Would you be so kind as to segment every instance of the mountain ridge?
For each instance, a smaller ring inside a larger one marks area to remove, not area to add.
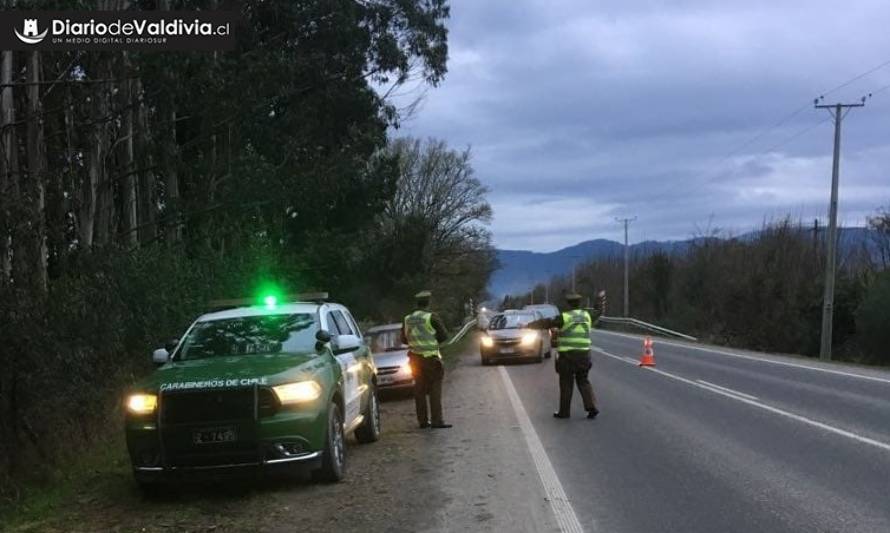
[[[495,252],[501,268],[494,272],[489,283],[489,291],[494,298],[501,298],[505,295],[525,292],[536,284],[547,280],[552,276],[570,274],[573,264],[612,257],[623,258],[624,245],[616,241],[601,238],[584,241],[550,252],[536,252],[528,250],[506,249],[499,249]],[[684,240],[672,240],[662,241],[648,240],[629,245],[629,251],[632,256],[648,256],[658,252],[673,254],[686,252],[694,244],[708,238],[697,237]],[[862,227],[839,228],[839,238],[842,249],[848,249],[864,241],[866,237],[872,230]],[[728,237],[708,237],[721,240],[737,239],[745,241],[755,239],[761,232],[755,231],[736,236]]]

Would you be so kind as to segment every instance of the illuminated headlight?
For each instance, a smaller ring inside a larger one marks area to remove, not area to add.
[[[154,394],[143,394],[133,394],[129,396],[126,401],[126,406],[128,411],[133,414],[142,415],[153,414],[157,407],[157,396]]]
[[[488,348],[493,347],[494,343],[493,339],[489,336],[482,336],[481,341],[482,346]]]
[[[404,374],[410,376],[414,375],[413,374],[410,364],[411,363],[405,363],[400,367],[400,371]]]
[[[309,402],[313,401],[319,398],[321,394],[321,387],[316,381],[305,381],[286,384],[273,387],[274,391],[282,405],[295,404]]]
[[[537,342],[538,338],[538,332],[530,332],[523,335],[521,340],[521,344],[525,346],[529,346]]]

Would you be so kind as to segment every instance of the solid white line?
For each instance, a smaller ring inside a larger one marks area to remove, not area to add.
[[[676,347],[685,348],[750,360],[779,365],[816,371],[866,380],[890,384],[890,378],[886,378],[826,368],[812,366],[788,361],[784,361],[742,354],[709,347],[703,347],[658,339],[657,343]],[[634,339],[640,339],[640,337],[626,334],[601,330],[597,330],[594,334],[603,333]]]
[[[744,393],[740,392],[730,388],[725,387],[703,380],[699,379],[698,382],[707,386],[721,390],[728,393],[734,394],[738,396],[752,400],[757,400],[760,398]]]
[[[508,373],[502,365],[497,368],[502,378],[509,398],[544,488],[546,496],[555,515],[560,531],[570,533],[583,533],[583,529],[557,475],[513,385]]]
[[[890,451],[890,444],[873,439],[800,415],[739,396],[734,393],[725,392],[719,389],[693,381],[689,379],[651,367],[643,367],[645,369],[664,376],[747,404],[803,423],[853,440],[879,448],[885,451]],[[599,352],[607,356],[624,362],[628,362],[626,358],[598,349]]]

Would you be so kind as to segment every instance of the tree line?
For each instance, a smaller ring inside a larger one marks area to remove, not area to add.
[[[721,235],[719,231],[707,232],[694,238],[690,248],[679,253],[634,254],[629,264],[630,316],[698,337],[707,342],[762,351],[819,356],[826,249],[826,231],[787,218],[764,224],[760,232],[737,238]],[[868,221],[869,232],[859,232],[859,239],[842,245],[835,288],[833,350],[836,358],[870,364],[890,364],[890,261],[890,212],[880,211]],[[606,291],[606,315],[623,316],[624,257],[611,257],[577,266],[577,292],[590,297],[591,306],[597,307],[597,292]],[[557,295],[568,291],[571,285],[570,276],[557,276],[550,281],[550,295]],[[533,298],[530,292],[506,298],[502,305],[509,307],[521,306]],[[542,283],[534,288],[534,301],[541,301],[546,289]]]
[[[178,335],[213,299],[249,296],[270,281],[288,293],[325,289],[367,321],[397,320],[418,288],[432,288],[445,318],[458,323],[466,300],[481,298],[494,262],[487,226],[491,214],[482,185],[473,174],[469,152],[451,149],[437,140],[391,139],[412,106],[400,107],[386,96],[407,82],[437,85],[447,73],[447,0],[252,0],[228,4],[212,0],[100,0],[96,1],[5,2],[9,8],[135,10],[239,9],[241,16],[235,51],[178,53],[1,51],[0,60],[0,369],[0,499],[14,498],[19,480],[51,480],[55,464],[78,455],[115,430],[122,388],[150,369],[149,350]]]

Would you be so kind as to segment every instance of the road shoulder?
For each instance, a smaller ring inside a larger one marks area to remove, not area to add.
[[[433,464],[437,465],[435,474],[443,494],[443,503],[436,515],[436,524],[430,531],[522,531],[537,532],[560,531],[505,389],[497,367],[482,367],[474,348],[465,352],[451,372],[446,384],[445,415],[455,428],[430,432],[427,436],[428,448]]]

